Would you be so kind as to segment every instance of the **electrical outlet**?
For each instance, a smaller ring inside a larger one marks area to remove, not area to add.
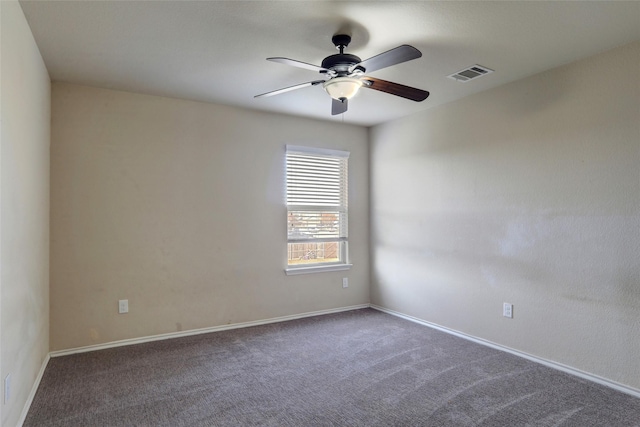
[[[128,300],[119,300],[118,309],[119,314],[129,313],[127,312],[129,311],[128,304]]]
[[[511,304],[506,302],[504,303],[503,304],[503,316],[509,318],[513,318],[513,304]]]
[[[11,374],[9,374],[5,377],[4,386],[4,402],[6,405],[9,401],[11,396]]]
[[[342,279],[342,284],[343,288],[348,288],[348,277],[347,279],[346,277]]]

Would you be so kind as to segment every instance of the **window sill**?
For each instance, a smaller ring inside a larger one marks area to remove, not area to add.
[[[310,267],[286,268],[285,271],[286,275],[295,275],[315,273],[325,272],[340,271],[349,270],[352,266],[352,264],[337,264],[335,265],[312,266]]]

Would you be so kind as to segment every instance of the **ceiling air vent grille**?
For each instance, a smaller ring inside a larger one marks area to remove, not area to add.
[[[452,74],[447,77],[460,82],[466,82],[480,77],[491,73],[495,71],[480,65],[475,65],[471,66]]]

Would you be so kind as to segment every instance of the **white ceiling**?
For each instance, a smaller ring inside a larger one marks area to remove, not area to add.
[[[442,104],[640,39],[640,2],[542,2],[483,2],[423,2],[229,1],[22,1],[21,4],[52,80],[271,111],[370,126]],[[254,99],[253,95],[317,79],[318,73],[267,61],[267,57],[280,56],[319,65],[324,57],[336,53],[330,37],[339,32],[351,33],[353,40],[347,51],[364,59],[403,44],[411,44],[423,52],[422,58],[374,72],[372,76],[431,91],[431,95],[425,102],[418,103],[372,90],[363,90],[352,100],[345,116],[330,116],[330,98],[319,85],[271,97]],[[494,73],[466,83],[455,82],[445,77],[475,63],[494,69]],[[636,79],[637,70],[630,70],[630,78]]]

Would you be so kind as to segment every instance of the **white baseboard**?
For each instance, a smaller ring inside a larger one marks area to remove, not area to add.
[[[281,322],[309,317],[335,313],[359,309],[368,308],[370,304],[362,304],[351,306],[317,311],[279,317],[255,321],[224,325],[171,333],[162,334],[144,337],[115,341],[106,343],[63,350],[50,352],[50,357],[57,357],[118,347],[169,339],[222,331],[268,324]]]
[[[611,388],[636,397],[640,399],[640,390],[634,388],[569,366],[542,358],[517,350],[460,332],[408,315],[376,305],[370,303],[370,307],[379,311],[417,323],[470,341],[515,355],[546,366]]]
[[[30,408],[36,393],[44,374],[46,368],[50,359],[50,355],[47,354],[42,364],[39,372],[35,380],[31,390],[28,396],[17,424],[17,427],[22,427]]]

